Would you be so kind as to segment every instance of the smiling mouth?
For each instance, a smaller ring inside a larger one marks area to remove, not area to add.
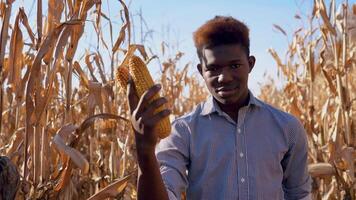
[[[232,91],[237,89],[239,87],[236,87],[232,88],[219,88],[218,87],[217,92],[227,92]]]
[[[222,97],[226,97],[231,96],[235,94],[236,94],[237,88],[239,87],[234,87],[236,88],[222,88],[217,90],[217,93]]]

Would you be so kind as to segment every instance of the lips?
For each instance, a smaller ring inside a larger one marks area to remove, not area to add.
[[[224,86],[226,87],[220,87],[216,88],[217,93],[218,92],[223,91],[229,91],[234,90],[238,88],[237,86],[233,86],[229,85],[228,87]]]
[[[233,88],[221,88],[217,89],[217,93],[222,97],[228,97],[233,95],[236,94],[237,90],[237,87]]]

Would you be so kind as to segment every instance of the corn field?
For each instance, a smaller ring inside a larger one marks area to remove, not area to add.
[[[261,88],[261,98],[297,116],[303,123],[308,136],[309,150],[309,171],[313,179],[313,199],[355,199],[355,162],[356,154],[355,150],[356,116],[356,84],[352,81],[356,80],[356,4],[351,6],[346,3],[337,6],[333,0],[327,8],[323,0],[315,0],[313,11],[308,20],[308,28],[302,28],[294,31],[292,43],[288,44],[288,50],[283,61],[273,48],[268,51],[273,56],[278,67],[280,78],[286,82],[281,90],[277,90],[273,79]],[[284,35],[284,30],[276,25]]]
[[[197,73],[187,73],[194,67],[189,63],[182,67],[179,62],[184,54],[179,52],[167,58],[163,44],[161,51],[155,54],[142,44],[133,44],[134,26],[129,9],[123,0],[118,0],[121,10],[115,10],[119,17],[110,17],[110,13],[104,13],[102,6],[105,1],[95,0],[57,0],[45,1],[48,12],[43,12],[44,1],[40,0],[35,1],[36,21],[30,21],[23,8],[14,11],[13,5],[16,0],[1,0],[0,5],[1,32],[0,37],[0,78],[1,84],[0,97],[0,155],[9,158],[0,161],[0,169],[4,169],[0,175],[0,181],[3,176],[11,177],[17,186],[6,190],[15,192],[16,199],[136,199],[136,190],[137,168],[133,135],[129,121],[129,112],[125,94],[118,86],[115,80],[116,69],[127,64],[127,59],[133,55],[139,55],[147,63],[158,58],[161,67],[156,81],[162,84],[162,95],[168,99],[168,107],[172,108],[172,119],[187,113],[207,97],[208,93]],[[279,81],[283,82],[282,88],[278,88],[276,80],[271,78],[261,88],[260,98],[298,117],[303,123],[308,134],[309,152],[309,170],[313,180],[312,199],[356,199],[355,185],[356,105],[356,70],[356,5],[345,3],[338,5],[332,0],[328,6],[323,0],[314,0],[314,9],[307,20],[296,15],[297,20],[306,20],[304,26],[294,32],[289,48],[283,59],[274,49],[268,49],[275,61],[279,71]],[[93,26],[99,48],[90,48],[82,38],[87,26]],[[118,33],[113,31],[113,24],[121,24]],[[288,37],[282,26],[274,26]],[[2,168],[11,161],[14,167]],[[110,37],[105,37],[103,31],[109,32]],[[108,24],[109,28],[103,28],[103,23]],[[78,55],[81,49],[85,49],[84,53]],[[14,15],[14,21],[9,20]]]

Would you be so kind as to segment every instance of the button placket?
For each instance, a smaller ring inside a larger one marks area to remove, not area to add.
[[[244,120],[248,107],[244,107],[239,110],[238,116],[237,129],[237,142],[238,148],[237,155],[239,156],[238,169],[238,180],[239,184],[238,185],[239,197],[243,199],[248,198],[248,185],[246,181],[248,181],[247,166],[247,160],[245,154],[244,155],[246,148],[245,139],[244,124]]]

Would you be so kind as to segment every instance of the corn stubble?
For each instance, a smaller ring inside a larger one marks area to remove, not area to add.
[[[58,0],[46,1],[48,10],[42,10],[44,1],[35,1],[37,10],[37,20],[29,21],[24,10],[13,8],[13,1],[1,0],[0,5],[1,31],[0,60],[1,101],[0,106],[1,116],[0,131],[0,155],[6,155],[16,167],[20,175],[20,183],[16,199],[135,199],[137,168],[132,130],[129,121],[129,112],[125,93],[114,82],[122,79],[115,75],[114,65],[130,74],[129,61],[137,50],[147,63],[157,57],[146,53],[144,46],[131,43],[133,28],[127,6],[120,0],[122,17],[118,19],[109,18],[102,8],[102,0],[67,1]],[[327,6],[323,0],[315,0],[313,12],[308,22],[311,27],[298,29],[294,34],[285,58],[281,59],[273,49],[268,50],[277,62],[280,78],[284,83],[282,89],[278,89],[273,79],[262,86],[260,97],[276,106],[297,116],[303,123],[308,134],[309,150],[309,170],[313,178],[313,199],[355,199],[355,119],[356,85],[355,81],[356,51],[356,5],[340,5],[338,12],[334,0]],[[162,42],[162,48],[158,55],[163,62],[159,62],[160,72],[156,82],[162,84],[161,95],[168,99],[168,107],[172,109],[171,120],[188,112],[198,103],[204,100],[208,94],[197,73],[189,75],[190,62],[183,67],[179,67],[183,53],[179,52],[172,56],[167,56],[167,43]],[[82,37],[86,26],[93,25],[97,38],[97,50],[88,47],[84,55],[75,55],[79,45],[85,44]],[[103,22],[110,25],[110,39],[103,36]],[[121,25],[116,41],[113,40],[113,27],[116,23]],[[79,85],[73,84],[73,77],[79,78]],[[111,59],[109,65],[103,62],[107,56]],[[280,26],[274,25],[275,28],[286,34]],[[10,20],[13,14],[15,20]]]

